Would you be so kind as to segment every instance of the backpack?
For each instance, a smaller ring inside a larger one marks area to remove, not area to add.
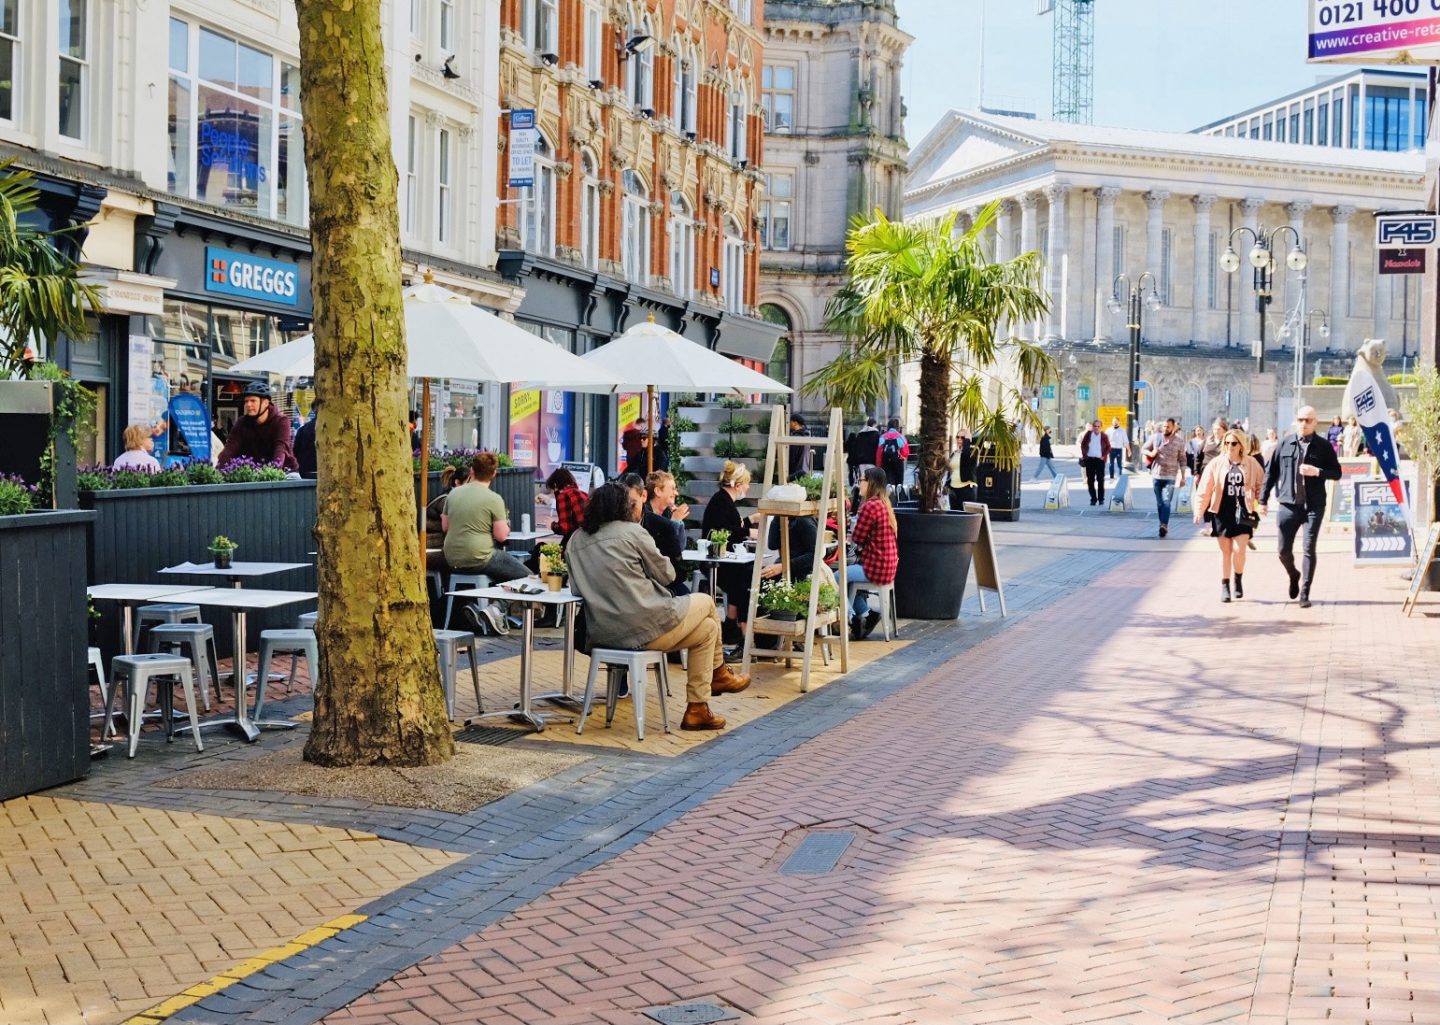
[[[882,463],[889,464],[902,462],[900,436],[896,434],[888,434],[882,441],[881,449],[882,453]]]

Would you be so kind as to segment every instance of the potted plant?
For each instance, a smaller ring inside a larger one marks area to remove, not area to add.
[[[728,549],[730,538],[730,531],[723,529],[716,529],[709,533],[708,540],[711,547],[718,556],[723,556]]]
[[[840,603],[840,595],[838,587],[832,583],[827,582],[821,584],[817,597],[817,612],[829,612],[838,608]]]
[[[793,621],[798,620],[807,614],[809,603],[809,580],[786,584],[783,580],[775,580],[762,584],[758,602],[759,608],[764,615],[774,620]]]
[[[1023,428],[1044,426],[1025,399],[1043,382],[1057,377],[1053,359],[1036,344],[998,337],[998,324],[1032,323],[1044,316],[1051,302],[1042,285],[1040,254],[1031,251],[1005,261],[991,261],[984,252],[985,237],[993,231],[999,204],[983,207],[968,230],[957,234],[954,214],[939,220],[895,222],[878,213],[872,221],[855,223],[847,239],[849,279],[827,306],[828,325],[846,339],[840,355],[808,379],[804,391],[823,395],[828,402],[852,409],[885,399],[894,370],[905,363],[919,363],[920,450],[916,507],[897,511],[899,555],[896,594],[899,616],[950,620],[959,616],[971,554],[981,526],[979,514],[947,512],[942,501],[952,419],[971,427],[976,443],[988,443],[991,460],[1003,468],[1018,465]]]
[[[805,488],[807,501],[819,501],[823,484],[823,477],[819,474],[811,473],[798,476],[792,479],[790,483],[800,485]]]
[[[227,569],[232,567],[233,552],[238,548],[238,544],[223,535],[217,535],[212,541],[208,550],[213,554],[215,569]]]
[[[555,543],[547,543],[539,546],[540,576],[545,579],[551,591],[557,591],[563,588],[565,578],[568,574],[568,568],[564,559],[562,545]]]

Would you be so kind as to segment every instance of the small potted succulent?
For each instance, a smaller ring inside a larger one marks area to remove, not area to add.
[[[541,573],[551,591],[559,591],[563,589],[568,573],[568,567],[565,562],[562,547],[558,544],[551,544],[540,545]]]
[[[218,535],[212,541],[208,549],[214,555],[214,566],[218,569],[227,569],[232,567],[233,552],[238,548],[237,544],[223,535]]]
[[[727,552],[730,539],[730,531],[723,529],[716,529],[709,533],[708,540],[711,548],[717,557],[723,557]]]

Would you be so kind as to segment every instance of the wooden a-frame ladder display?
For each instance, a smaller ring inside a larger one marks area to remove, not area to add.
[[[809,578],[811,584],[807,614],[803,620],[784,620],[758,615],[763,559],[757,556],[753,568],[741,672],[748,675],[755,650],[754,634],[779,636],[788,669],[796,652],[796,640],[803,641],[801,692],[808,691],[812,661],[818,630],[839,622],[840,672],[848,672],[849,633],[846,627],[846,520],[840,477],[844,463],[842,442],[843,422],[841,409],[831,409],[827,435],[823,440],[812,436],[791,436],[788,432],[788,414],[785,406],[773,407],[758,513],[757,554],[766,550],[770,521],[779,520],[779,554],[783,581],[790,583],[789,525],[792,518],[811,516],[816,519],[816,541]],[[789,468],[789,449],[808,446],[825,452],[819,501],[781,502],[765,498],[774,485],[785,482],[779,475]],[[838,560],[836,568],[838,608],[825,612],[816,610],[825,550],[826,517],[832,511],[837,525]]]

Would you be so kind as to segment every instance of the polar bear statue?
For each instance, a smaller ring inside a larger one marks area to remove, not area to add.
[[[1379,387],[1386,409],[1399,411],[1399,400],[1385,373],[1383,364],[1386,354],[1386,347],[1383,339],[1367,339],[1357,350],[1357,364],[1363,360],[1368,366]],[[1342,398],[1341,416],[1346,419],[1356,414],[1353,398],[1351,383],[1347,382]]]

